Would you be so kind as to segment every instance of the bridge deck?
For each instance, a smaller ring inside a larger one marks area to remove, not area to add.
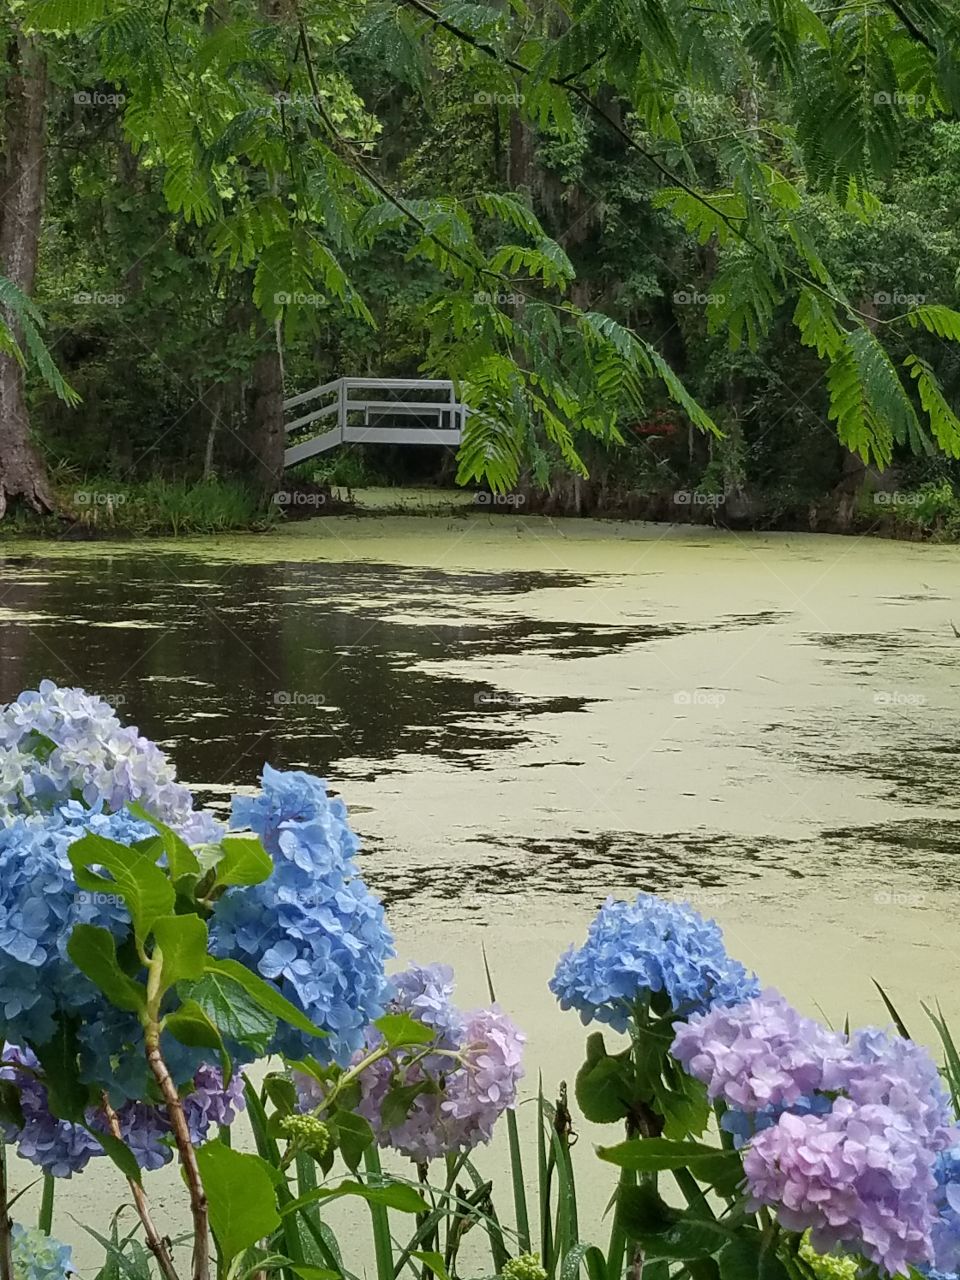
[[[286,434],[297,433],[298,438],[285,449],[284,465],[289,466],[344,443],[387,443],[409,445],[439,445],[457,447],[462,439],[468,407],[458,400],[454,384],[449,380],[340,378],[285,400],[283,409],[290,410],[316,402],[320,404],[286,423]],[[330,418],[335,418],[335,426],[326,425]]]

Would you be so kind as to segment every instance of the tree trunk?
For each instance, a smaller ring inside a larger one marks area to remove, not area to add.
[[[44,190],[47,77],[44,55],[36,40],[18,31],[8,42],[3,126],[4,138],[3,172],[0,176],[0,272],[27,296],[32,292],[35,278]],[[0,353],[0,519],[4,515],[10,500],[22,500],[38,512],[53,510],[53,501],[43,461],[31,442],[23,367],[12,356]],[[4,316],[18,342],[22,342],[22,328],[8,311]]]
[[[254,363],[250,392],[247,446],[252,455],[257,482],[265,494],[276,492],[281,486],[285,440],[283,401],[284,396],[281,358],[272,333],[269,333],[269,345],[264,346]]]

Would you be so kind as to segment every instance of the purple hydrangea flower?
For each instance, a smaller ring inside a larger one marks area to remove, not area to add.
[[[846,1039],[794,1010],[780,994],[769,990],[734,1007],[716,1007],[705,1013],[696,1013],[677,1026],[671,1052],[690,1074],[706,1084],[710,1100],[722,1100],[728,1106],[747,1113],[791,1107],[818,1090],[834,1090],[842,1083],[841,1064],[847,1057]]]
[[[104,1155],[102,1146],[85,1126],[57,1119],[50,1110],[38,1060],[31,1050],[6,1044],[0,1057],[0,1079],[16,1084],[24,1120],[22,1128],[8,1122],[0,1122],[0,1133],[6,1141],[16,1145],[18,1154],[52,1176],[65,1179],[84,1170],[91,1159]],[[236,1075],[225,1089],[219,1068],[203,1065],[196,1071],[192,1090],[182,1100],[192,1141],[197,1145],[204,1143],[212,1125],[230,1124],[244,1105],[242,1079]],[[154,1171],[169,1163],[173,1156],[172,1130],[165,1108],[131,1099],[115,1110],[121,1135],[143,1170]],[[106,1116],[101,1109],[91,1107],[86,1114],[87,1124],[96,1131],[109,1132]]]
[[[781,1224],[795,1231],[811,1230],[812,1245],[821,1253],[842,1246],[861,1253],[889,1273],[909,1274],[910,1266],[930,1261],[932,1249],[932,1193],[936,1186],[933,1155],[905,1116],[882,1104],[861,1105],[840,1096],[827,1116],[782,1114],[776,1124],[759,1133],[744,1150],[744,1169],[752,1206],[766,1205],[774,1209]]]
[[[734,1005],[758,993],[760,984],[742,965],[727,955],[718,923],[704,919],[687,904],[670,902],[642,892],[632,903],[608,899],[589,927],[586,943],[580,949],[570,948],[560,959],[550,986],[563,1009],[576,1008],[583,1022],[600,1021],[626,1032],[637,1002],[651,993],[665,993],[673,1012],[687,1014],[720,1005]]]
[[[414,966],[394,978],[390,1011],[411,1013],[436,1032],[430,1045],[398,1051],[370,1065],[360,1076],[361,1098],[357,1111],[371,1123],[380,1144],[422,1163],[490,1141],[495,1123],[507,1108],[515,1106],[517,1086],[522,1074],[522,1052],[525,1039],[509,1018],[495,1006],[464,1016],[452,1003],[452,972],[446,965]],[[423,1085],[424,1091],[416,1095],[402,1120],[384,1117],[384,1105],[393,1088]],[[323,1103],[324,1086],[311,1076],[293,1073],[302,1111],[313,1111]],[[355,1056],[356,1063],[382,1042],[378,1032],[369,1029],[365,1048]]]
[[[47,679],[34,691],[25,691],[13,702],[0,708],[0,810],[12,816],[50,810],[78,795],[90,809],[117,812],[133,800],[195,842],[219,839],[220,828],[210,815],[195,812],[189,790],[177,782],[174,766],[156,744],[139,734],[135,726],[123,726],[109,703],[78,688],[60,688]]]

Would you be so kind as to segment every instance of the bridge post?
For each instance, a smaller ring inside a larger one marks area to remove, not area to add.
[[[338,422],[340,433],[341,442],[343,442],[347,423],[347,379],[343,377],[339,380],[338,391]]]

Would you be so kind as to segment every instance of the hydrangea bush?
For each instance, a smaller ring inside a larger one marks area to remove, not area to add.
[[[221,1276],[347,1277],[354,1274],[319,1215],[328,1198],[359,1197],[371,1212],[377,1280],[396,1280],[404,1271],[456,1280],[460,1244],[472,1226],[484,1225],[495,1275],[510,1280],[613,1280],[640,1276],[778,1280],[922,1273],[934,1280],[960,1280],[960,1139],[953,1101],[960,1096],[960,1058],[941,1019],[950,1090],[928,1053],[904,1035],[870,1027],[840,1034],[801,1014],[727,953],[719,926],[690,908],[645,894],[603,904],[582,945],[561,955],[550,988],[591,1030],[573,1094],[536,1099],[538,1207],[531,1213],[516,1108],[525,1036],[496,1004],[466,1013],[455,1005],[453,971],[442,964],[416,965],[387,977],[394,944],[380,904],[360,876],[346,808],[317,777],[265,767],[257,794],[235,796],[226,824],[198,808],[163,753],[95,697],[47,683],[0,710],[0,1137],[44,1175],[40,1233],[11,1224],[7,1165],[0,1157],[0,1280],[65,1280],[70,1256],[50,1235],[53,1182],[110,1158],[126,1176],[145,1244],[115,1235],[105,1274],[146,1280],[151,1264],[164,1280],[212,1280],[214,1242]],[[592,1122],[622,1125],[626,1140],[599,1149],[600,1159],[621,1169],[609,1244],[602,1250],[578,1218],[575,1173],[576,1109]],[[155,1223],[144,1177],[178,1159],[192,1216],[190,1262]],[[472,1158],[506,1115],[515,1226],[508,1228]],[[415,1180],[382,1172],[381,1151],[415,1162]],[[233,1146],[229,1129],[243,1111],[258,1154]],[[243,1067],[269,1057],[273,1066],[256,1086]],[[416,1216],[406,1245],[395,1232],[404,1214]]]

